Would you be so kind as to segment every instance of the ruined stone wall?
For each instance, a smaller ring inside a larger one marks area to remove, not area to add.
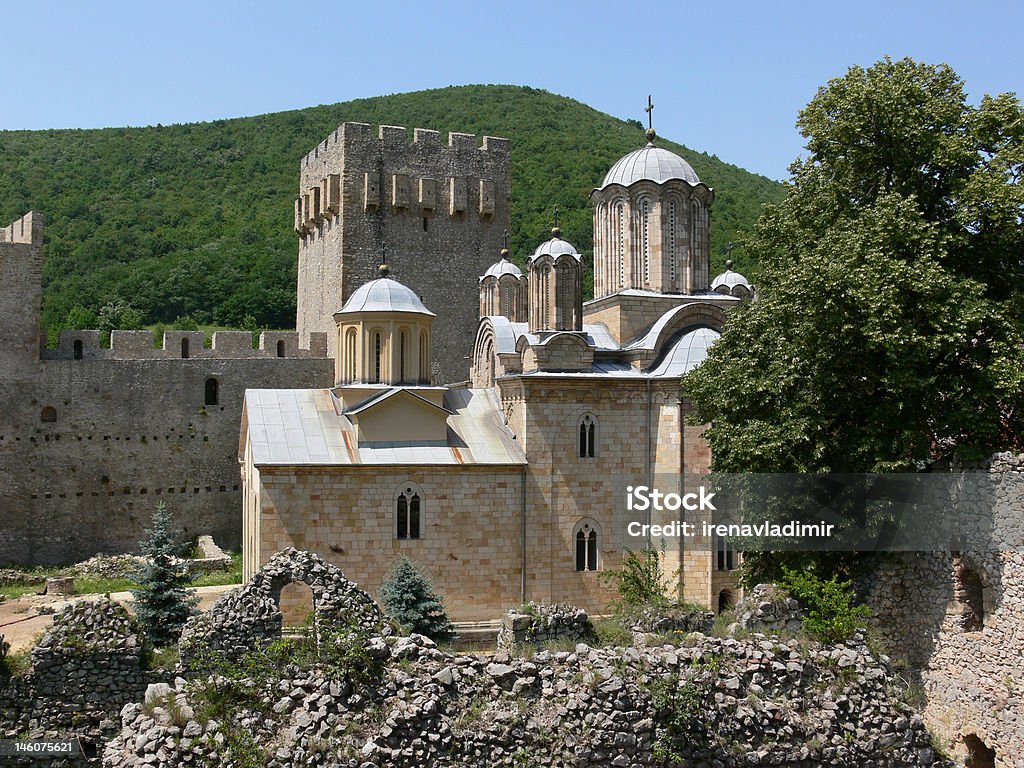
[[[878,562],[868,593],[878,628],[890,648],[904,656],[922,684],[927,702],[923,715],[931,728],[944,739],[947,749],[966,756],[972,735],[995,751],[996,767],[1024,767],[1024,687],[1024,572],[1024,554],[1018,552],[964,551],[960,552],[914,553],[886,556]],[[1024,526],[1024,498],[1015,498],[1002,504],[995,517],[998,526]],[[994,459],[988,471],[1024,473],[1024,458],[1002,453]]]
[[[450,133],[446,147],[437,131],[416,129],[411,143],[404,127],[381,126],[376,136],[368,124],[344,123],[301,160],[299,196],[295,203],[295,228],[299,238],[297,313],[296,326],[304,342],[310,332],[327,331],[331,355],[335,346],[333,315],[357,286],[376,277],[384,241],[393,277],[417,292],[427,307],[438,315],[433,328],[433,358],[446,382],[466,380],[477,322],[479,276],[498,258],[504,231],[510,227],[511,182],[509,140],[485,137],[481,146],[473,134]]]

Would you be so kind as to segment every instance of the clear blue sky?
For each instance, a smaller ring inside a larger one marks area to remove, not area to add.
[[[0,67],[5,95],[0,102],[0,129],[167,124],[264,113],[371,96],[467,83],[513,83],[542,88],[576,99],[618,117],[643,119],[647,93],[654,94],[656,128],[665,136],[773,178],[785,178],[787,165],[800,153],[803,142],[793,126],[797,113],[819,86],[854,64],[868,65],[885,55],[951,64],[966,82],[972,102],[985,93],[1022,90],[1024,78],[1024,2],[929,2],[793,2],[502,2],[282,2],[110,2],[102,0],[37,3],[0,1]]]

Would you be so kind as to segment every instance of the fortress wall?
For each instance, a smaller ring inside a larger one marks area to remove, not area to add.
[[[960,552],[910,553],[889,556],[878,563],[867,593],[877,627],[889,648],[898,649],[923,687],[926,703],[923,716],[931,729],[944,740],[947,750],[963,756],[967,754],[967,738],[973,736],[995,752],[996,766],[1022,768],[1024,761],[1018,747],[1024,743],[1024,554],[1018,552],[964,551]],[[1024,521],[1024,497],[1004,498],[994,518],[1005,530],[1017,530],[1002,540],[1019,540]],[[1024,473],[1024,458],[1002,454],[994,461],[990,471]],[[972,594],[970,573],[977,578],[978,591]]]
[[[97,552],[135,551],[157,502],[162,500],[186,535],[212,534],[219,544],[233,548],[240,546],[242,505],[237,454],[243,393],[247,387],[323,387],[332,383],[333,362],[326,358],[256,358],[208,357],[126,360],[89,358],[77,360],[47,360],[21,373],[0,373],[0,471],[6,480],[0,488],[0,563],[63,563],[86,558]],[[207,379],[217,380],[217,405],[206,405]],[[52,408],[55,421],[43,421],[45,408]]]
[[[329,353],[334,354],[333,315],[356,287],[375,277],[382,257],[380,242],[385,242],[393,277],[416,291],[429,309],[438,315],[433,328],[433,358],[446,381],[467,380],[478,310],[478,277],[499,257],[503,232],[509,228],[511,196],[510,142],[485,136],[481,145],[475,135],[451,133],[444,145],[438,132],[416,128],[410,142],[405,127],[381,126],[375,134],[368,124],[344,123],[301,161],[299,195],[295,202],[295,230],[299,237],[297,324],[303,343],[311,331],[328,331]]]
[[[40,346],[41,281],[43,258],[43,216],[36,212],[30,212],[21,218],[0,230],[0,316],[3,320],[0,324],[0,371],[8,371],[32,365],[39,359]]]

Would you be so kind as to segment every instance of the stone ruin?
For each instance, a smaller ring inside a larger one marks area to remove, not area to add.
[[[236,660],[249,651],[266,645],[281,637],[283,626],[281,604],[282,590],[290,584],[301,582],[311,590],[314,622],[335,622],[354,623],[369,631],[384,632],[384,623],[381,611],[369,595],[347,579],[341,570],[312,553],[289,548],[273,556],[250,581],[238,590],[222,595],[207,612],[192,618],[183,630],[179,645],[182,664],[186,666],[199,660],[198,655],[205,652],[215,653],[228,660]]]
[[[531,602],[521,607],[511,609],[502,617],[502,625],[497,636],[497,650],[507,652],[530,643],[538,648],[552,642],[577,642],[592,641],[595,637],[594,627],[586,611],[573,606],[558,604],[542,604]]]

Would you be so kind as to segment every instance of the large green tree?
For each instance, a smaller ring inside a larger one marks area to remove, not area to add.
[[[807,140],[807,155],[792,165],[787,199],[767,209],[746,246],[762,267],[756,300],[736,310],[706,362],[683,380],[684,390],[696,407],[696,419],[706,422],[716,470],[734,472],[881,472],[910,470],[956,452],[973,457],[1021,443],[1024,414],[1024,358],[1021,333],[1024,238],[1021,175],[1024,164],[1024,114],[1015,95],[1002,95],[969,105],[961,79],[949,67],[886,59],[867,69],[857,67],[821,88],[796,123]]]

